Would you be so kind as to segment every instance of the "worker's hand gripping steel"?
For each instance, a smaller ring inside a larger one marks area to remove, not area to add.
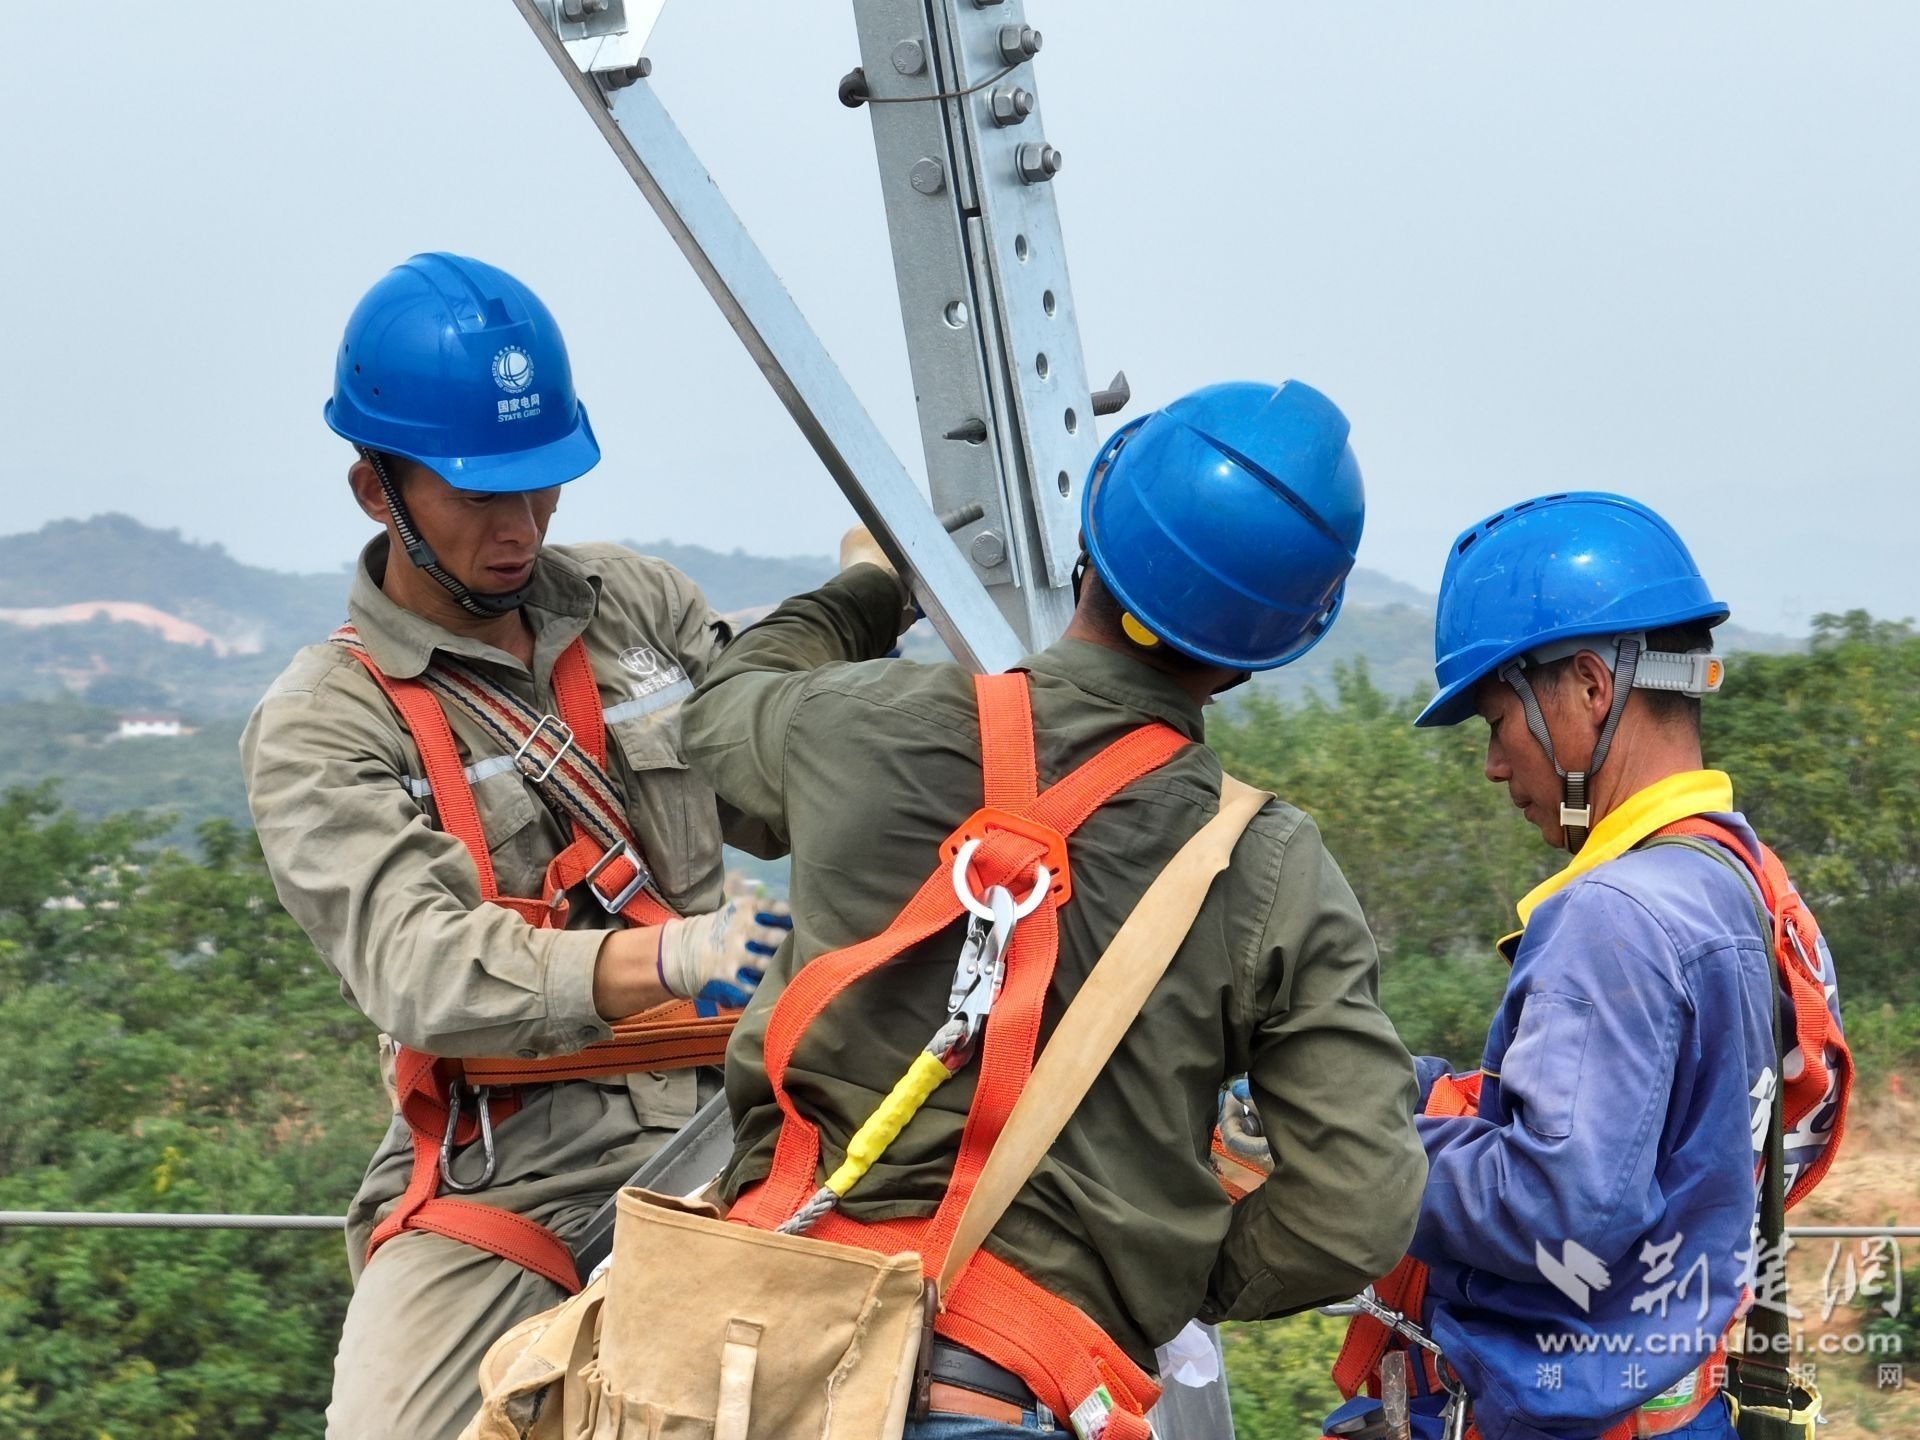
[[[819,1221],[867,1172],[939,1085],[965,1067],[978,1047],[1006,974],[1006,954],[1018,922],[1038,907],[1047,893],[1052,879],[1046,866],[1036,865],[1034,883],[1025,899],[1017,903],[1006,886],[989,886],[984,901],[973,894],[968,872],[979,841],[968,841],[953,861],[953,887],[970,916],[949,997],[948,1017],[889,1094],[850,1141],[845,1160],[820,1189],[778,1229],[780,1233],[803,1234]]]

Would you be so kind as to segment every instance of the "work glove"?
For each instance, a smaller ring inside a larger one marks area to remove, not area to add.
[[[792,929],[790,911],[785,901],[754,895],[732,897],[713,913],[671,920],[660,927],[658,974],[662,985],[672,995],[693,1000],[700,1015],[707,1016],[744,1006],[764,977],[765,964]]]
[[[1255,1187],[1273,1170],[1273,1158],[1258,1116],[1253,1107],[1247,1078],[1241,1077],[1222,1090],[1219,1102],[1217,1134],[1221,1145],[1228,1153],[1226,1158],[1214,1153],[1213,1165],[1216,1175],[1235,1198]]]

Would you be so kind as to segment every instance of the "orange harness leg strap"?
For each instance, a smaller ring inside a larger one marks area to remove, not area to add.
[[[403,1230],[424,1230],[484,1249],[546,1278],[571,1294],[581,1285],[569,1248],[547,1226],[499,1207],[441,1195],[440,1155],[452,1110],[453,1086],[488,1087],[491,1120],[500,1122],[520,1108],[517,1086],[722,1063],[737,1011],[704,1018],[689,1001],[675,1000],[614,1023],[612,1037],[576,1053],[528,1060],[497,1058],[455,1060],[401,1047],[395,1067],[399,1107],[410,1133],[415,1159],[408,1187],[369,1239],[367,1259]],[[484,901],[507,908],[537,928],[561,928],[566,921],[566,894],[600,866],[592,881],[602,894],[619,896],[641,873],[624,853],[614,854],[574,819],[572,841],[547,867],[544,898],[501,896],[479,813],[442,703],[420,679],[394,679],[382,673],[348,628],[335,635],[380,685],[415,740],[442,829],[460,839],[473,861]],[[598,692],[582,642],[577,639],[557,659],[552,680],[560,718],[571,731],[573,744],[604,772],[607,742]],[[675,916],[642,887],[618,913],[632,925],[656,926]],[[542,766],[550,761],[583,791],[592,789],[592,777],[562,744],[530,752]],[[482,1135],[478,1117],[463,1110],[452,1130],[452,1145],[466,1146]],[[613,833],[624,837],[625,821],[616,812],[606,820]],[[510,744],[511,733],[495,727]]]
[[[935,1331],[1019,1375],[1045,1404],[1063,1417],[1106,1410],[1106,1440],[1144,1440],[1150,1433],[1144,1416],[1158,1397],[1158,1387],[1092,1319],[997,1257],[976,1252],[942,1301]],[[973,871],[983,886],[1002,883],[1023,897],[1037,862],[1058,865],[1068,835],[1119,790],[1163,764],[1189,742],[1169,727],[1149,724],[1122,737],[1043,793],[1038,791],[1026,677],[1016,674],[977,677],[985,805],[942,848],[950,852],[961,840],[980,840]],[[890,1253],[919,1251],[927,1277],[938,1276],[969,1198],[1033,1066],[1048,989],[1058,954],[1058,910],[1069,884],[1056,882],[1013,934],[1002,993],[989,1013],[978,1081],[946,1193],[932,1217],[864,1224],[832,1211],[811,1232],[820,1238]],[[940,865],[881,935],[815,959],[795,973],[769,1018],[764,1051],[768,1078],[784,1118],[768,1177],[740,1197],[728,1218],[764,1229],[776,1228],[815,1192],[820,1164],[820,1131],[799,1110],[785,1086],[786,1071],[807,1028],[841,991],[952,924],[963,912],[945,863]]]

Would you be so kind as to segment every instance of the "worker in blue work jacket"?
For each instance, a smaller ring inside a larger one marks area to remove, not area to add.
[[[1702,768],[1700,699],[1720,686],[1723,664],[1711,651],[1710,629],[1728,617],[1672,527],[1644,505],[1617,495],[1574,492],[1523,502],[1486,519],[1456,539],[1444,572],[1436,622],[1437,694],[1416,723],[1453,726],[1477,714],[1489,727],[1485,774],[1570,863],[1518,903],[1523,929],[1501,943],[1513,967],[1475,1078],[1454,1077],[1439,1058],[1418,1061],[1425,1114],[1418,1122],[1431,1167],[1410,1255],[1427,1267],[1423,1315],[1484,1440],[1736,1434],[1723,1399],[1726,1331],[1754,1293],[1756,1177],[1784,1072],[1791,1118],[1795,1083],[1832,1074],[1839,1092],[1790,1125],[1784,1171],[1789,1183],[1823,1169],[1846,1074],[1831,959],[1815,938],[1814,1024],[1780,1004],[1784,993],[1769,914],[1741,856],[1763,854],[1724,773]],[[1784,1008],[1786,1063],[1776,1048],[1776,1008]]]

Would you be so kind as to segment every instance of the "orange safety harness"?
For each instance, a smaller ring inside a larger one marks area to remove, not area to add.
[[[1831,1127],[1815,1158],[1788,1182],[1786,1204],[1791,1207],[1817,1184],[1838,1154],[1854,1069],[1846,1041],[1828,1006],[1820,966],[1818,925],[1776,855],[1763,844],[1755,855],[1733,831],[1703,816],[1692,816],[1659,829],[1649,839],[1703,840],[1726,848],[1753,878],[1772,926],[1772,953],[1795,1016],[1799,1069],[1783,1062],[1783,1118],[1789,1131],[1824,1105],[1832,1110]],[[1353,1317],[1331,1373],[1343,1397],[1381,1394],[1381,1367],[1390,1352],[1405,1351],[1407,1343],[1380,1320],[1364,1313]],[[1669,1433],[1697,1417],[1724,1384],[1728,1343],[1723,1335],[1717,1348],[1695,1372],[1694,1400],[1673,1410],[1634,1412],[1603,1433],[1599,1440],[1635,1440]],[[1418,1321],[1426,1298],[1427,1266],[1409,1255],[1373,1287],[1376,1299],[1399,1314]],[[1432,1086],[1424,1115],[1456,1118],[1477,1114],[1481,1077],[1478,1073],[1442,1077]],[[1429,1394],[1442,1388],[1433,1355],[1422,1350],[1420,1377]]]
[[[819,1128],[799,1111],[785,1082],[796,1048],[813,1022],[843,990],[949,926],[964,913],[951,876],[951,862],[968,842],[978,842],[973,868],[983,888],[1014,885],[1042,862],[1051,876],[1048,891],[1010,940],[1004,988],[988,1017],[978,1082],[946,1193],[931,1218],[862,1223],[831,1211],[812,1227],[814,1236],[891,1254],[917,1250],[930,1281],[939,1274],[966,1204],[1031,1070],[1058,948],[1058,909],[1070,895],[1066,841],[1088,816],[1128,784],[1159,767],[1189,742],[1169,727],[1153,723],[1130,732],[1044,792],[1039,793],[1026,677],[1016,674],[976,677],[985,801],[941,846],[942,862],[880,935],[817,958],[795,973],[769,1017],[764,1050],[768,1079],[784,1117],[768,1178],[741,1195],[728,1218],[763,1229],[775,1230],[815,1194],[821,1149]],[[1144,1440],[1158,1387],[1091,1318],[984,1249],[975,1253],[941,1301],[935,1331],[1018,1375],[1056,1414],[1073,1417],[1081,1431],[1115,1440]]]
[[[606,778],[606,733],[600,695],[582,641],[577,638],[556,659],[552,680],[557,713],[528,725],[510,700],[464,669],[435,669],[427,679],[397,679],[383,674],[349,625],[330,637],[364,666],[399,713],[419,752],[441,828],[463,842],[475,865],[483,901],[509,909],[535,928],[564,928],[570,907],[569,892],[584,883],[609,912],[636,926],[657,926],[676,916],[649,888],[642,854]],[[581,1284],[572,1254],[550,1228],[497,1206],[441,1195],[444,1163],[454,1148],[491,1138],[491,1125],[519,1109],[519,1086],[720,1064],[738,1012],[703,1017],[689,1001],[670,1001],[614,1023],[612,1037],[574,1053],[528,1060],[437,1057],[401,1046],[396,1063],[397,1103],[412,1136],[414,1164],[407,1190],[371,1235],[366,1258],[407,1229],[429,1231],[497,1254],[576,1294]],[[572,840],[547,866],[543,898],[501,896],[479,812],[436,686],[473,711],[510,745],[519,736],[515,763],[534,783],[564,783]],[[479,1093],[473,1114],[464,1113],[458,1089],[463,1083]]]

